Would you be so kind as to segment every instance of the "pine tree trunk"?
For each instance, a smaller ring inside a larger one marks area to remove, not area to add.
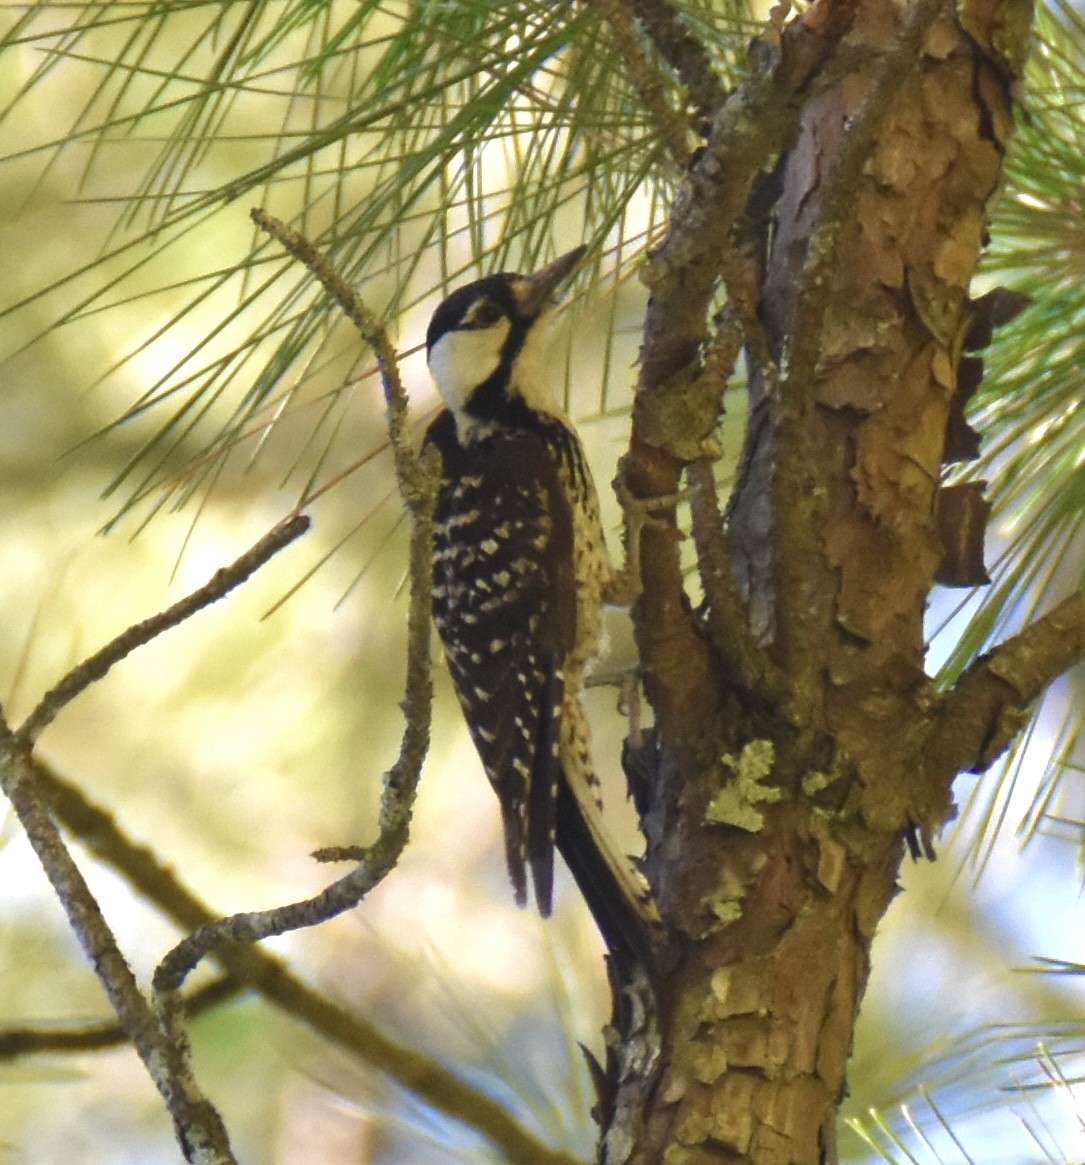
[[[886,0],[816,4],[783,33],[766,68],[787,93],[772,104],[782,160],[771,181],[733,164],[744,114],[719,116],[706,150],[695,160],[670,233],[646,278],[652,292],[626,483],[638,497],[674,494],[691,464],[695,536],[706,605],[695,611],[685,597],[673,520],[655,518],[642,533],[643,595],[634,614],[655,729],[627,759],[648,842],[646,869],[668,931],[652,986],[625,984],[614,1107],[599,1159],[613,1165],[698,1165],[728,1161],[765,1165],[813,1165],[835,1161],[834,1125],[876,928],[893,896],[906,842],[920,854],[952,812],[950,785],[956,769],[931,743],[946,728],[924,666],[923,614],[929,590],[944,565],[947,533],[939,497],[948,426],[962,423],[958,368],[973,312],[967,291],[983,245],[988,203],[997,187],[1032,9],[1017,0],[963,8],[921,0],[901,14]],[[706,315],[714,248],[738,240],[723,271],[752,374],[746,443],[723,533],[708,469],[668,436],[663,417],[681,382],[683,405],[717,399],[697,322],[681,332],[673,302]],[[731,208],[712,229],[688,222],[709,195]],[[745,102],[756,117],[759,90],[748,86]]]

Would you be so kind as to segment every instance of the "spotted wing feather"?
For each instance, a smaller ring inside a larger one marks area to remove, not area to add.
[[[460,446],[450,414],[444,414],[431,427],[429,438],[442,451],[443,473],[435,510],[434,614],[455,686],[474,742],[501,804],[508,868],[518,903],[526,902],[529,869],[540,914],[550,913],[560,768],[560,719],[564,687],[562,664],[573,643],[576,616],[572,515],[551,453],[542,438],[533,433],[502,431]]]

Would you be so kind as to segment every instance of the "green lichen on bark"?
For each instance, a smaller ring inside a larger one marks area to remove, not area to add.
[[[705,810],[705,819],[708,823],[727,825],[753,833],[760,831],[764,825],[764,815],[758,806],[779,801],[784,793],[780,788],[764,783],[771,774],[775,757],[773,741],[761,739],[748,742],[737,756],[723,755],[720,762],[726,772],[722,785]]]

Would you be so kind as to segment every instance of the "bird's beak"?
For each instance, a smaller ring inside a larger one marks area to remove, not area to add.
[[[554,260],[531,275],[522,277],[515,286],[515,293],[521,312],[531,320],[541,314],[553,301],[560,285],[574,269],[587,251],[587,246],[580,246]]]

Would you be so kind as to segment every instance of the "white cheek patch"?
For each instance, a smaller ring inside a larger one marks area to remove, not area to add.
[[[552,386],[551,366],[560,362],[561,350],[555,348],[551,330],[551,320],[545,315],[534,323],[515,362],[514,371],[514,390],[532,410],[550,414],[560,414],[561,410],[555,398]]]
[[[508,320],[501,320],[498,324],[486,329],[453,330],[446,333],[434,344],[428,355],[428,367],[447,406],[455,413],[463,408],[477,386],[484,382],[499,366],[501,351],[509,332]]]

